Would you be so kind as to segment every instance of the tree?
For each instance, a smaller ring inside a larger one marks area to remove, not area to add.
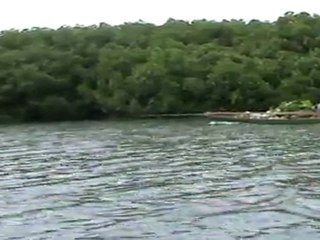
[[[158,26],[141,21],[112,26],[105,23],[89,26],[62,27],[58,29],[38,28],[2,31],[0,35],[0,118],[31,121],[94,119],[112,116],[122,116],[152,113],[175,113],[200,112],[217,109],[232,110],[265,110],[282,102],[301,98],[320,101],[320,16],[306,13],[288,12],[273,22],[264,22],[254,19],[248,22],[233,19],[221,21],[197,20],[191,22],[169,19],[165,24]]]

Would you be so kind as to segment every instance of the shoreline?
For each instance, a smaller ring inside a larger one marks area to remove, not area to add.
[[[75,122],[96,121],[100,122],[105,121],[117,121],[130,120],[135,121],[133,120],[162,119],[181,119],[188,118],[186,119],[195,118],[207,118],[204,113],[185,113],[181,114],[146,114],[142,115],[122,116],[113,116],[97,118],[87,119],[80,119],[74,120],[70,119],[60,120],[47,120],[29,121],[25,121],[12,118],[3,118],[2,120],[0,115],[0,125],[6,125],[27,124],[36,124],[57,123],[67,122],[70,123]]]

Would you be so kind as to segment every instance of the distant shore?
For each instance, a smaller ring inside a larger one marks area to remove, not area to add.
[[[171,19],[161,26],[139,22],[113,26],[102,24],[98,26],[64,27],[55,30],[38,28],[21,31],[11,30],[3,31],[0,38],[0,117],[2,122],[43,122],[93,120],[116,118],[180,118],[203,117],[202,111],[222,109],[259,112],[293,99],[308,99],[316,103],[320,97],[320,41],[319,34],[320,16],[306,13],[288,12],[272,23],[255,20],[247,22],[237,20],[216,22],[204,20],[197,20],[190,22]],[[152,114],[154,113],[178,113],[176,114]]]

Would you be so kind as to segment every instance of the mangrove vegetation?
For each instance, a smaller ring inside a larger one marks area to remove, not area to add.
[[[192,113],[218,110],[237,111],[264,111],[285,101],[300,99],[309,99],[314,103],[318,101],[320,96],[320,17],[303,12],[299,13],[288,12],[273,22],[232,20],[219,21],[197,20],[190,22],[172,19],[160,26],[141,21],[114,26],[103,23],[91,26],[64,26],[58,29],[35,28],[23,30],[12,30],[2,31],[0,37],[0,118],[24,121],[46,121],[96,119],[114,116],[135,116],[147,114]]]

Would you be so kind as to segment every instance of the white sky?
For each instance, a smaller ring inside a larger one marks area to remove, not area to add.
[[[273,21],[288,11],[298,12],[305,11],[311,14],[315,13],[320,14],[320,0],[0,0],[0,7],[1,11],[0,20],[0,30],[14,28],[18,29],[36,27],[46,27],[55,28],[65,25],[73,26],[77,24],[88,25],[97,24],[104,22],[112,25],[141,20],[157,24],[162,24],[169,18],[188,20],[201,19],[218,20],[234,18],[248,20],[252,19],[269,20]]]

